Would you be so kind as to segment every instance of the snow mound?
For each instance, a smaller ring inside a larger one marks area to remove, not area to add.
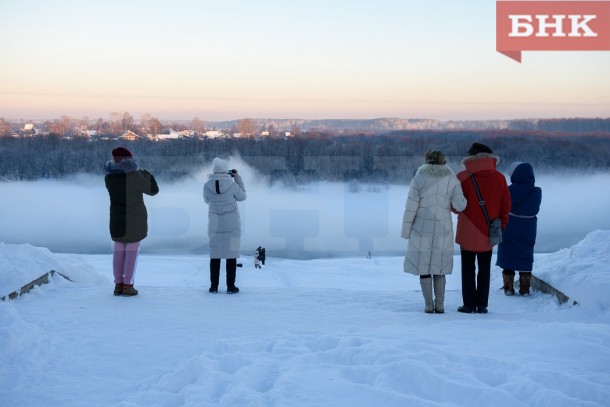
[[[583,240],[570,248],[561,250],[553,254],[544,257],[534,264],[534,275],[548,283],[585,307],[601,311],[610,311],[610,230],[598,230],[588,234]]]
[[[105,277],[99,274],[81,255],[61,255],[55,254],[45,248],[37,247],[27,244],[17,245],[0,242],[0,296],[6,295],[20,288],[52,270],[56,271],[69,278],[74,282],[86,284],[98,284],[108,281]]]

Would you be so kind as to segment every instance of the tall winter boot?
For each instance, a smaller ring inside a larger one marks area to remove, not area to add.
[[[444,301],[445,291],[446,279],[444,275],[433,275],[433,284],[435,300],[434,301],[434,309],[435,313],[439,313],[440,314],[444,313]]]
[[[210,259],[210,285],[209,292],[212,293],[217,293],[218,291],[219,280],[220,268],[220,259]]]
[[[434,313],[433,290],[433,283],[431,275],[420,276],[420,283],[425,302],[425,310],[424,308],[425,313]]]
[[[504,269],[502,273],[503,279],[503,286],[504,294],[508,296],[511,296],[515,294],[514,286],[514,282],[515,272],[516,271]]]
[[[530,272],[520,272],[519,275],[519,291],[520,295],[524,296],[530,294],[530,288],[532,273]]]
[[[236,263],[236,259],[227,259],[226,264],[226,274],[227,294],[234,294],[239,292],[239,288],[235,286],[236,274],[236,269],[237,265]]]

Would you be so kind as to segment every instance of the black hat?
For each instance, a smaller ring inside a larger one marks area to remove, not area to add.
[[[114,161],[118,163],[124,159],[128,159],[133,158],[132,154],[127,148],[123,147],[118,147],[112,150],[112,154]]]
[[[470,155],[476,155],[480,153],[484,153],[493,154],[492,149],[487,146],[481,143],[476,142],[472,144],[472,145],[468,151],[469,156]]]

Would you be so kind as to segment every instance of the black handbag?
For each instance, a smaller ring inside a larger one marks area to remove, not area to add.
[[[489,227],[489,243],[493,246],[498,244],[502,242],[503,238],[502,239],[501,219],[497,218],[490,220],[488,213],[486,209],[485,202],[482,197],[476,181],[473,174],[469,173],[479,200],[479,203],[482,209],[484,216]]]

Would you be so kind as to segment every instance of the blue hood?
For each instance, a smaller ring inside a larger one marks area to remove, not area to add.
[[[515,169],[511,175],[510,179],[512,183],[516,183],[535,184],[535,179],[534,172],[532,166],[528,163],[520,163]]]

